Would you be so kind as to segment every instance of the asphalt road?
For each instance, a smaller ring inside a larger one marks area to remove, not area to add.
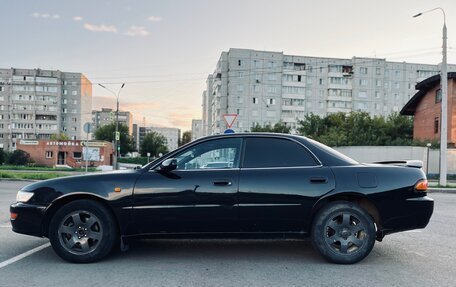
[[[435,199],[435,212],[427,229],[395,234],[386,237],[382,243],[377,242],[371,254],[363,261],[355,265],[346,266],[327,263],[314,251],[309,241],[277,241],[199,240],[142,240],[131,245],[130,250],[124,253],[116,252],[101,262],[93,264],[71,264],[65,262],[55,255],[50,246],[1,268],[3,262],[48,242],[48,240],[13,233],[10,228],[8,206],[15,198],[16,192],[25,182],[0,181],[0,286],[172,286],[348,286],[456,286],[456,250],[454,242],[456,235],[456,194],[433,193],[429,195]]]

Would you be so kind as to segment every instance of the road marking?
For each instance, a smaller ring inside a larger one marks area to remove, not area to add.
[[[12,227],[11,224],[7,223],[9,224],[0,224],[0,228],[11,228]]]
[[[2,262],[0,262],[0,269],[18,261],[37,252],[42,250],[50,246],[50,243],[47,243],[42,245],[25,252],[7,260]]]

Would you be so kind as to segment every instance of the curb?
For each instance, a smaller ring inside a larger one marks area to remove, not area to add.
[[[0,181],[17,181],[32,182],[36,182],[41,180],[25,179],[9,178],[0,178]]]
[[[428,188],[428,193],[455,193],[456,195],[456,188],[441,188],[435,187],[433,188]]]

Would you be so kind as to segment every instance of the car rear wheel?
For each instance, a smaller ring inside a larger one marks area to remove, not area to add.
[[[373,220],[370,215],[354,202],[338,201],[327,205],[320,210],[314,219],[311,236],[313,245],[319,253],[328,260],[335,263],[346,264],[356,263],[366,257],[371,251],[374,245],[376,232]]]
[[[54,251],[62,258],[70,262],[81,263],[86,263],[98,261],[104,257],[112,250],[116,240],[116,226],[109,210],[104,206],[96,201],[88,200],[76,200],[65,205],[58,210],[54,215],[51,220],[49,228],[49,238]]]

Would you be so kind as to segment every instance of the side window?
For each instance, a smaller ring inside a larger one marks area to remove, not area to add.
[[[228,139],[221,139],[213,140],[201,143],[175,156],[178,162],[177,170],[202,169],[210,169],[233,168],[238,167],[241,147],[241,138],[230,138]]]
[[[308,166],[314,166],[318,164],[307,150],[298,144],[290,140],[273,138],[247,138],[244,159],[243,167],[248,168],[275,167],[285,167]]]

